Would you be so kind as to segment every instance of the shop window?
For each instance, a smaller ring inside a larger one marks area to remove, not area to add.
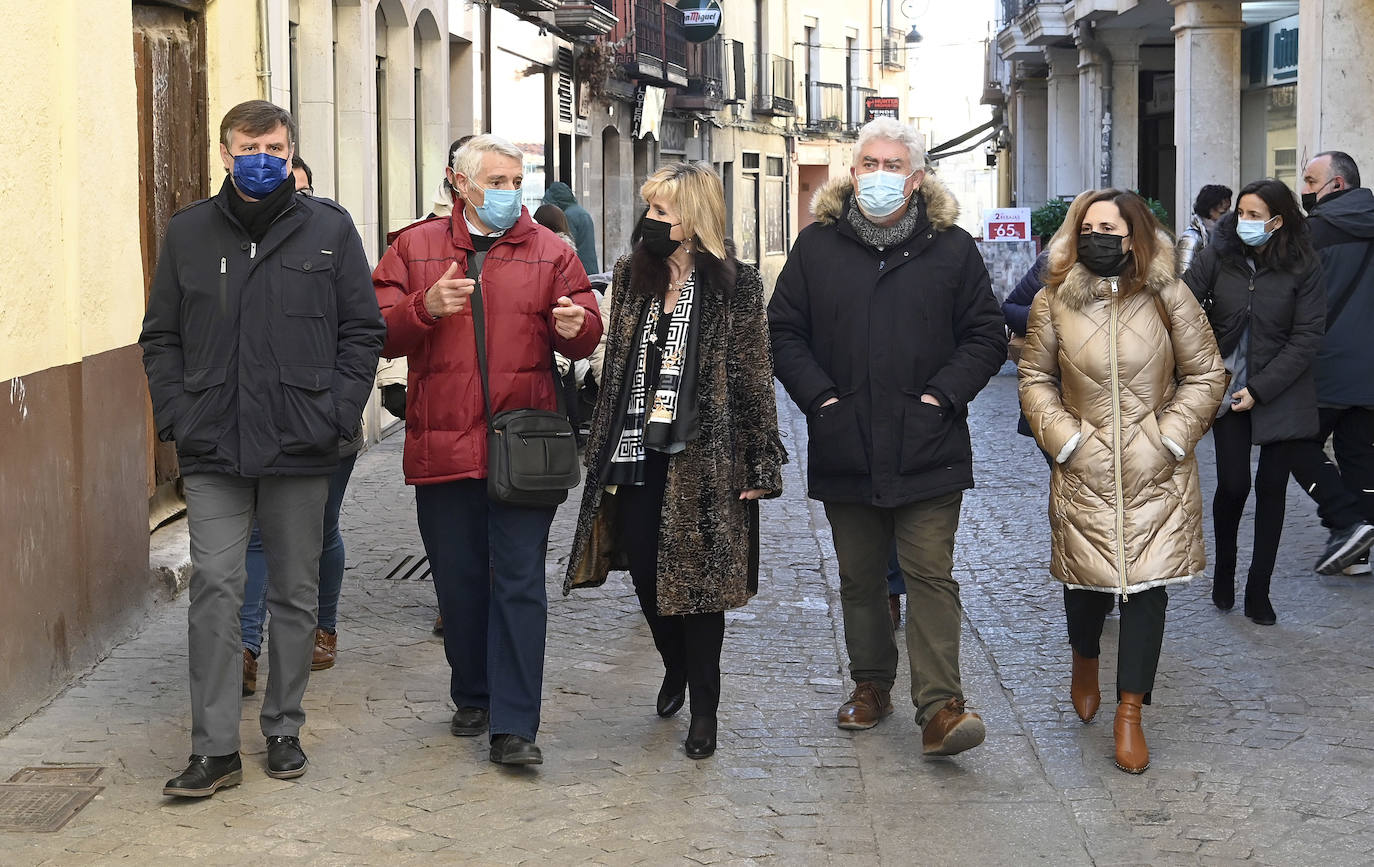
[[[777,156],[768,156],[766,165],[767,170],[764,189],[764,255],[787,254],[787,203],[785,162],[784,158]]]

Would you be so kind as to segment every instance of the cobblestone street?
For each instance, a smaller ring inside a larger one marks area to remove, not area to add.
[[[652,711],[662,671],[626,575],[566,599],[559,592],[578,496],[560,509],[549,548],[550,619],[539,768],[512,772],[487,762],[487,740],[449,735],[448,675],[440,639],[430,634],[435,602],[430,582],[383,578],[396,554],[420,552],[412,491],[401,482],[399,434],[361,456],[342,513],[349,563],[340,610],[338,665],[311,677],[302,742],[312,764],[296,782],[269,779],[257,717],[261,694],[243,701],[244,783],[204,800],[166,800],[161,784],[183,768],[189,749],[185,595],[152,611],[142,631],[0,741],[0,777],[43,762],[104,765],[103,792],[56,834],[0,833],[0,862],[6,865],[277,861],[338,864],[472,863],[1081,864],[1370,864],[1374,858],[1374,585],[1369,578],[1320,578],[1310,569],[1326,540],[1310,501],[1290,484],[1289,517],[1272,593],[1279,625],[1265,628],[1211,606],[1208,581],[1172,591],[1159,680],[1143,721],[1154,761],[1143,776],[1124,775],[1111,762],[1116,618],[1104,634],[1103,711],[1092,725],[1079,723],[1068,700],[1069,659],[1060,589],[1049,577],[1044,463],[1031,441],[1016,434],[1016,382],[1008,367],[971,407],[978,488],[966,494],[955,559],[965,606],[963,664],[966,694],[988,724],[986,744],[954,759],[923,760],[904,673],[893,693],[899,711],[870,732],[840,732],[833,713],[847,693],[836,564],[822,509],[804,496],[805,422],[781,392],[782,426],[793,461],[785,469],[786,495],[763,505],[762,592],[727,620],[719,751],[707,761],[689,761],[681,750],[688,715],[662,721]],[[1210,437],[1199,450],[1208,498],[1214,478]]]

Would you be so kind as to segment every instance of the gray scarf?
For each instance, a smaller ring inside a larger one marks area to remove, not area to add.
[[[878,226],[867,219],[851,196],[850,204],[848,208],[848,221],[860,238],[867,244],[875,248],[886,248],[902,243],[912,236],[924,217],[924,198],[913,191],[912,198],[906,212],[895,224],[888,226]]]

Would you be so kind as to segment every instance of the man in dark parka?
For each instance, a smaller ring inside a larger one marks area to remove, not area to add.
[[[839,562],[846,640],[856,689],[837,714],[837,724],[844,729],[869,729],[893,710],[890,696],[899,657],[890,626],[885,575],[894,538],[908,589],[907,643],[914,703],[927,755],[952,755],[983,742],[982,718],[965,709],[958,662],[961,612],[958,583],[953,576],[953,546],[963,492],[974,484],[966,408],[1007,357],[1003,320],[983,261],[971,237],[955,225],[957,202],[925,169],[925,151],[918,133],[893,119],[878,119],[861,129],[850,175],[820,189],[811,206],[818,220],[801,232],[778,279],[768,310],[776,375],[809,420],[808,495],[825,503]]]

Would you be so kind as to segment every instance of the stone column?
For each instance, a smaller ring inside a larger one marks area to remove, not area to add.
[[[1105,187],[1111,182],[1102,178],[1104,128],[1103,127],[1104,105],[1103,96],[1104,74],[1099,56],[1080,41],[1078,48],[1080,159],[1085,182],[1084,189]]]
[[[1046,201],[1047,159],[1047,83],[1044,78],[1024,79],[1017,83],[1015,121],[1016,160],[1015,197],[1017,206],[1035,208]]]
[[[1240,37],[1243,26],[1240,0],[1170,0],[1175,12],[1175,142],[1177,149],[1177,203],[1192,202],[1198,189],[1205,183],[1223,183],[1238,190],[1240,106]],[[1186,225],[1187,209],[1178,206],[1175,229],[1180,230]]]
[[[1112,186],[1122,189],[1136,189],[1139,185],[1139,128],[1140,122],[1139,99],[1140,42],[1143,31],[1133,29],[1122,31],[1099,31],[1099,37],[1110,53],[1112,65],[1112,123],[1111,176]]]
[[[1301,65],[1297,85],[1297,124],[1299,169],[1314,154],[1327,150],[1340,150],[1349,153],[1360,167],[1364,186],[1374,185],[1374,112],[1370,112],[1370,98],[1374,91],[1374,62],[1368,53],[1374,48],[1374,0],[1303,0],[1299,7],[1299,56]]]
[[[1051,48],[1044,51],[1050,68],[1047,89],[1048,122],[1047,141],[1047,199],[1075,195],[1090,186],[1082,169],[1082,152],[1079,119],[1078,53],[1073,49]]]

